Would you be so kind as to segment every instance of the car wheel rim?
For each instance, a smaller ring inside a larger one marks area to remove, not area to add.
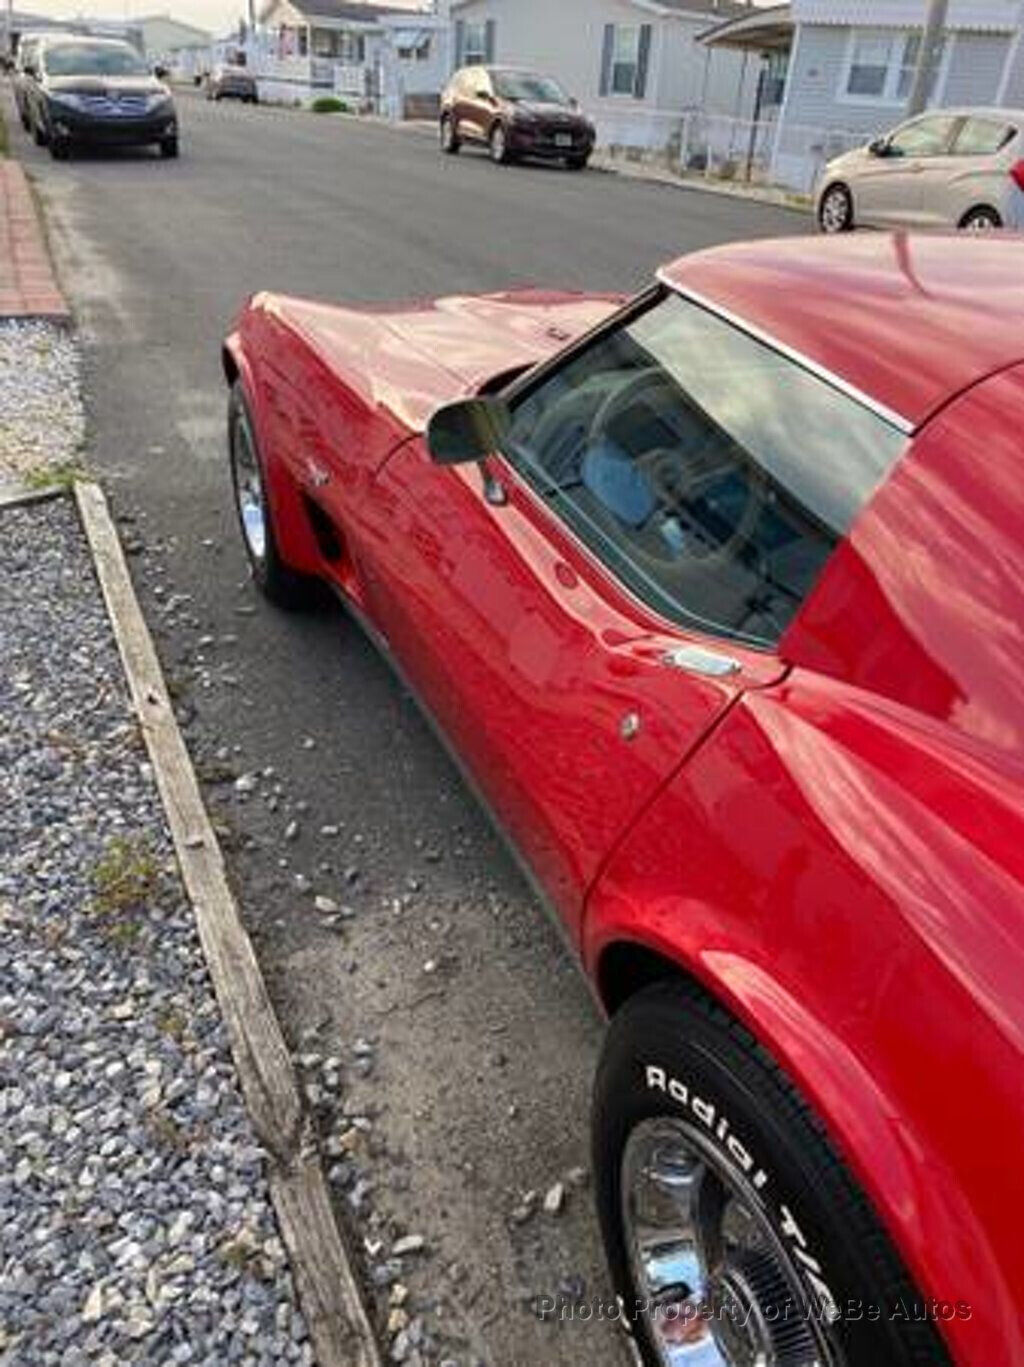
[[[239,416],[235,426],[234,453],[236,494],[241,521],[248,548],[254,559],[261,562],[265,559],[267,543],[267,522],[262,477],[248,421],[244,416]]]
[[[503,159],[505,151],[505,137],[502,129],[500,127],[495,129],[492,135],[492,153],[495,160],[500,161]]]
[[[841,232],[847,223],[848,208],[845,195],[839,191],[833,191],[828,194],[823,202],[821,215],[823,227],[829,232]]]
[[[778,1237],[745,1177],[698,1132],[680,1120],[664,1117],[639,1123],[629,1137],[622,1160],[622,1205],[625,1241],[636,1292],[643,1305],[649,1335],[662,1367],[841,1367],[842,1359],[825,1313],[802,1313],[809,1299],[796,1265]]]
[[[993,231],[996,225],[988,215],[984,214],[979,214],[968,219],[966,226],[967,231],[973,233],[985,233]]]

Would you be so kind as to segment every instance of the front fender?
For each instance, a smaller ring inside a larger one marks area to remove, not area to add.
[[[590,973],[600,981],[602,958],[613,945],[638,943],[673,961],[736,1015],[784,1069],[822,1120],[925,1296],[971,1304],[971,1318],[942,1325],[958,1363],[1024,1367],[1024,1327],[1015,1292],[1024,1281],[1019,1232],[1024,1218],[1024,1187],[1020,1175],[1024,1008],[1023,826],[1017,796],[968,756],[951,760],[940,727],[908,724],[905,710],[795,672],[784,685],[746,696],[616,851],[587,902],[582,951]]]

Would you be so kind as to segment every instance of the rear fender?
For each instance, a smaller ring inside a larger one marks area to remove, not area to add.
[[[775,689],[749,694],[662,794],[610,861],[587,903],[582,949],[589,975],[601,983],[605,956],[629,943],[654,952],[731,1011],[787,1074],[823,1123],[925,1295],[971,1304],[971,1318],[941,1325],[959,1362],[1024,1367],[1024,1330],[1013,1289],[1024,1281],[1019,1229],[1024,1202],[1019,1166],[1023,937],[1019,934],[1020,886],[996,855],[996,843],[1024,848],[1021,817],[991,801],[982,777],[952,770],[921,737],[906,737],[885,717],[853,718],[826,687],[798,675]],[[951,826],[966,811],[989,830],[989,848]]]

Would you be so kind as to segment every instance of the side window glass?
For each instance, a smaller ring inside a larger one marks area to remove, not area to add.
[[[953,117],[936,116],[918,120],[898,130],[890,140],[889,145],[890,154],[897,156],[916,156],[920,157],[941,155],[948,150],[949,139],[957,120]]]
[[[683,625],[761,646],[774,646],[817,581],[836,543],[904,446],[904,435],[856,400],[696,304],[672,295],[592,342],[516,402],[505,454],[566,524],[627,588],[666,618]]]
[[[1013,127],[995,120],[969,117],[965,120],[956,139],[954,150],[957,155],[994,155],[1007,145],[1017,132]]]

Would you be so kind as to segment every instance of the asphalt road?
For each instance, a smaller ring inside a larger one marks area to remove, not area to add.
[[[263,287],[341,300],[484,290],[519,283],[614,289],[640,287],[660,261],[726,239],[805,231],[807,220],[782,210],[590,172],[494,167],[480,154],[444,159],[424,133],[289,111],[206,104],[184,95],[182,160],[127,154],[54,164],[22,135],[9,111],[13,154],[24,159],[45,203],[58,265],[84,336],[91,465],[104,477],[134,552],[134,572],[215,816],[222,822],[243,906],[288,1037],[297,1051],[343,1058],[340,1110],[373,1121],[354,1158],[370,1189],[356,1221],[372,1277],[378,1239],[400,1231],[423,1234],[429,1254],[409,1261],[407,1306],[460,1364],[482,1359],[495,1367],[605,1367],[626,1357],[619,1336],[603,1322],[541,1323],[527,1304],[535,1295],[608,1296],[588,1191],[570,1183],[564,1212],[519,1219],[524,1193],[544,1190],[588,1161],[588,1093],[601,1033],[586,987],[416,710],[362,637],[334,606],[291,619],[258,602],[246,574],[227,483],[218,343],[247,293]],[[355,918],[332,924],[312,906],[315,892],[352,907]],[[336,1185],[351,1218],[352,1172],[343,1158]],[[356,1066],[352,1045],[360,1037],[374,1046],[372,1067]],[[231,779],[242,772],[261,775],[254,794],[238,795]],[[325,1108],[327,1133],[345,1126]]]

